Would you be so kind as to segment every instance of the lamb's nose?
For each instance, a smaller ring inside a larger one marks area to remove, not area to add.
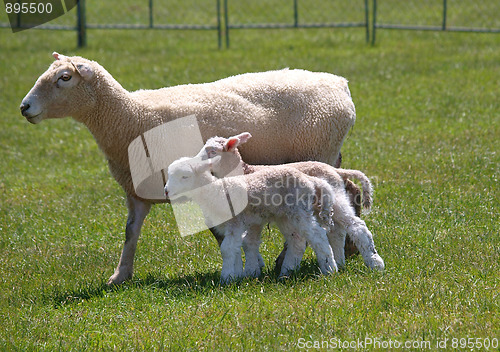
[[[27,104],[23,103],[20,105],[20,109],[23,116],[27,116],[25,114],[28,109],[30,108],[30,104]]]

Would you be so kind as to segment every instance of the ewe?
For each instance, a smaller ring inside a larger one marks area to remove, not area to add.
[[[131,142],[153,128],[182,117],[195,114],[204,141],[213,135],[229,136],[240,130],[250,131],[255,138],[241,149],[242,156],[249,162],[255,164],[277,164],[294,161],[315,160],[326,162],[332,165],[337,161],[344,138],[355,121],[355,108],[345,79],[328,73],[314,73],[302,70],[286,70],[244,74],[223,79],[212,83],[177,86],[153,90],[126,91],[99,63],[79,57],[69,57],[54,53],[55,62],[39,78],[20,106],[22,113],[30,123],[38,123],[45,119],[71,116],[88,127],[107,159],[111,173],[127,194],[128,216],[125,235],[125,242],[118,266],[109,280],[109,284],[117,284],[132,277],[135,251],[143,222],[153,204],[160,201],[138,198],[132,179],[127,151]]]
[[[372,235],[362,220],[355,216],[353,207],[348,205],[352,204],[353,199],[346,203],[346,188],[344,183],[348,177],[361,181],[363,189],[362,204],[367,209],[371,208],[372,198],[372,186],[370,181],[361,171],[355,170],[339,169],[320,162],[298,162],[285,165],[294,168],[310,176],[321,178],[328,182],[335,192],[333,221],[334,225],[328,233],[328,238],[333,251],[337,267],[344,267],[345,263],[344,243],[347,231],[360,251],[366,265],[371,269],[384,270],[384,262],[375,249]],[[237,168],[242,170],[246,175],[267,170],[281,169],[282,165],[250,165],[244,162],[238,150],[239,146],[245,143],[252,137],[250,133],[246,132],[229,138],[213,137],[208,140],[196,157],[203,159],[208,158],[216,158],[217,161],[213,161],[213,173],[216,177],[228,179],[232,170]],[[262,228],[249,228],[242,245],[248,258],[258,258],[258,260],[246,264],[245,271],[251,270],[259,272],[264,262],[258,253]],[[306,245],[305,239],[301,237],[300,233],[286,234],[288,246],[292,247],[295,253],[295,258],[302,258]],[[350,189],[357,186],[353,183]],[[247,266],[253,269],[247,270]],[[289,253],[287,249],[285,256]]]
[[[214,226],[223,237],[220,247],[223,263],[221,275],[221,282],[227,282],[245,275],[259,275],[260,271],[249,272],[246,266],[244,273],[241,256],[241,247],[248,230],[255,227],[260,228],[268,222],[276,223],[284,235],[299,232],[314,250],[322,273],[327,274],[336,272],[337,268],[325,229],[320,226],[320,222],[329,227],[331,220],[332,202],[334,197],[332,188],[323,180],[305,175],[295,169],[284,166],[264,169],[250,174],[227,177],[220,179],[211,174],[212,159],[203,160],[196,158],[181,158],[168,166],[168,180],[165,187],[165,193],[172,202],[180,198],[193,200],[201,209],[207,223],[213,223],[213,219],[219,219],[222,208],[213,202],[224,189],[229,194],[241,194],[248,197],[248,204],[242,211],[226,222]],[[280,275],[285,276],[295,269],[304,252],[297,258],[293,250],[287,250]],[[247,264],[258,259],[247,256]],[[320,214],[318,219],[315,215],[315,209]],[[255,253],[246,252],[250,255]]]

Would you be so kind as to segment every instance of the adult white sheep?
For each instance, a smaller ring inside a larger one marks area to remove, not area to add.
[[[269,167],[253,173],[221,178],[214,177],[211,172],[212,159],[202,161],[200,157],[176,159],[168,168],[168,180],[165,187],[165,192],[172,201],[179,198],[193,200],[201,209],[207,223],[221,223],[215,226],[223,238],[220,248],[223,259],[221,281],[225,283],[246,275],[260,275],[258,271],[248,272],[247,268],[243,271],[241,252],[244,238],[250,228],[257,227],[261,228],[268,222],[276,223],[284,235],[295,233],[302,234],[314,250],[322,273],[329,274],[337,271],[332,249],[328,241],[326,228],[321,227],[320,223],[329,228],[331,224],[331,218],[335,197],[332,187],[324,180],[304,174],[292,167],[282,166]],[[237,215],[222,223],[214,219],[221,219],[224,212],[225,197],[219,197],[225,194],[240,195],[232,198],[238,200],[248,200],[247,205]],[[285,276],[296,269],[302,258],[304,252],[295,253],[290,249],[286,254],[281,270],[280,276]],[[250,261],[257,262],[256,256],[250,259],[247,255],[247,266]],[[222,203],[218,205],[217,198],[221,199]],[[247,252],[254,255],[258,253]]]
[[[355,110],[345,78],[326,73],[314,73],[302,70],[285,70],[243,74],[206,84],[184,85],[153,90],[126,91],[99,63],[75,56],[69,57],[53,52],[55,61],[38,79],[34,86],[22,101],[20,109],[28,121],[35,124],[49,118],[61,118],[70,116],[87,126],[107,158],[111,173],[127,194],[128,215],[124,246],[118,265],[108,284],[117,284],[133,276],[133,261],[142,224],[152,204],[159,201],[139,198],[133,186],[127,150],[131,142],[152,128],[188,115],[195,115],[201,130],[203,141],[214,135],[228,136],[242,130],[251,132],[255,138],[241,149],[242,156],[251,164],[276,164],[295,161],[314,160],[326,162],[332,165],[337,161],[344,138],[355,121]]]

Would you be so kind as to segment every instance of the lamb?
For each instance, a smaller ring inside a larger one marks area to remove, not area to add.
[[[210,83],[183,85],[153,90],[126,91],[99,63],[75,56],[69,57],[53,52],[55,60],[45,73],[40,76],[20,105],[21,112],[30,123],[36,124],[45,119],[71,117],[85,125],[90,131],[107,159],[111,173],[127,194],[128,216],[125,233],[125,241],[119,263],[107,284],[118,284],[132,277],[134,256],[142,225],[153,204],[166,202],[166,199],[151,199],[137,195],[133,182],[127,150],[131,142],[153,128],[189,115],[195,115],[203,141],[214,135],[229,136],[240,130],[250,131],[255,139],[241,148],[242,156],[249,162],[255,164],[276,164],[295,161],[316,160],[333,164],[337,161],[344,138],[355,121],[355,110],[346,79],[327,73],[315,73],[302,70],[283,70],[238,75]],[[177,141],[172,140],[167,145],[175,145]],[[276,139],[279,134],[284,137]]]
[[[217,178],[211,174],[212,161],[218,158],[203,160],[196,158],[182,158],[172,163],[168,168],[168,180],[165,187],[165,193],[172,202],[180,198],[193,200],[201,209],[208,225],[221,218],[219,214],[224,207],[213,201],[225,190],[230,194],[240,194],[244,197],[248,197],[248,204],[242,211],[224,223],[214,226],[224,236],[220,248],[223,259],[221,282],[225,283],[244,276],[241,255],[241,246],[249,228],[261,227],[268,222],[275,222],[284,234],[295,232],[301,233],[315,251],[322,274],[329,274],[337,271],[332,250],[328,242],[326,231],[320,224],[330,225],[332,202],[334,197],[332,187],[326,182],[318,178],[305,175],[297,170],[286,166],[265,169],[252,173],[223,178]],[[296,258],[291,258],[288,251],[283,264],[281,276],[287,276],[295,267]],[[319,219],[314,215],[315,207],[319,215]]]
[[[384,262],[376,251],[372,236],[364,222],[354,215],[353,207],[335,207],[337,211],[334,215],[334,227],[327,233],[333,251],[337,266],[343,268],[345,264],[344,245],[347,230],[353,225],[356,229],[351,228],[353,235],[352,239],[360,250],[366,265],[371,269],[384,270]],[[209,139],[197,155],[201,159],[217,157],[218,162],[214,163],[213,169],[215,177],[226,177],[231,175],[231,171],[237,168],[242,169],[245,174],[250,174],[267,170],[278,169],[282,166],[250,165],[244,162],[238,150],[239,146],[245,143],[252,137],[250,133],[246,132],[229,138],[215,137]],[[337,191],[343,189],[346,194],[344,181],[348,178],[358,179],[363,187],[362,203],[365,209],[370,209],[372,202],[372,186],[369,180],[362,172],[355,170],[338,169],[326,164],[318,162],[298,162],[285,165],[296,169],[308,175],[324,179]],[[252,232],[250,230],[244,241],[245,252],[257,252],[260,244],[260,235],[261,227]],[[305,240],[296,234],[289,234],[287,243],[292,246],[295,258],[302,258],[306,246]],[[249,271],[259,272],[264,261],[258,256],[256,261],[249,263],[250,267]],[[255,254],[246,256],[254,259]],[[342,197],[336,197],[343,202]]]

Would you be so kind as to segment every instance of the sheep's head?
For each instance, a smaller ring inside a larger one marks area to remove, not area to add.
[[[243,162],[240,154],[238,148],[240,145],[245,143],[252,137],[250,133],[246,132],[227,138],[217,136],[208,139],[204,146],[198,154],[198,157],[210,159],[220,155],[220,162],[213,162],[213,172],[216,177],[221,178],[234,173],[235,169],[238,174],[243,173],[241,166]]]
[[[35,124],[47,118],[60,118],[84,113],[95,104],[95,98],[92,91],[90,82],[95,74],[95,70],[91,61],[78,57],[68,57],[54,52],[53,56],[55,60],[46,72],[41,75],[33,87],[23,100],[20,107],[22,113],[28,121]]]
[[[197,157],[192,158],[182,158],[175,161],[168,166],[168,178],[165,187],[165,193],[168,199],[172,200],[177,199],[187,194],[186,193],[195,189],[206,185],[213,181],[213,177],[210,172],[212,166],[212,159],[204,160]],[[213,160],[218,161],[216,157]]]

